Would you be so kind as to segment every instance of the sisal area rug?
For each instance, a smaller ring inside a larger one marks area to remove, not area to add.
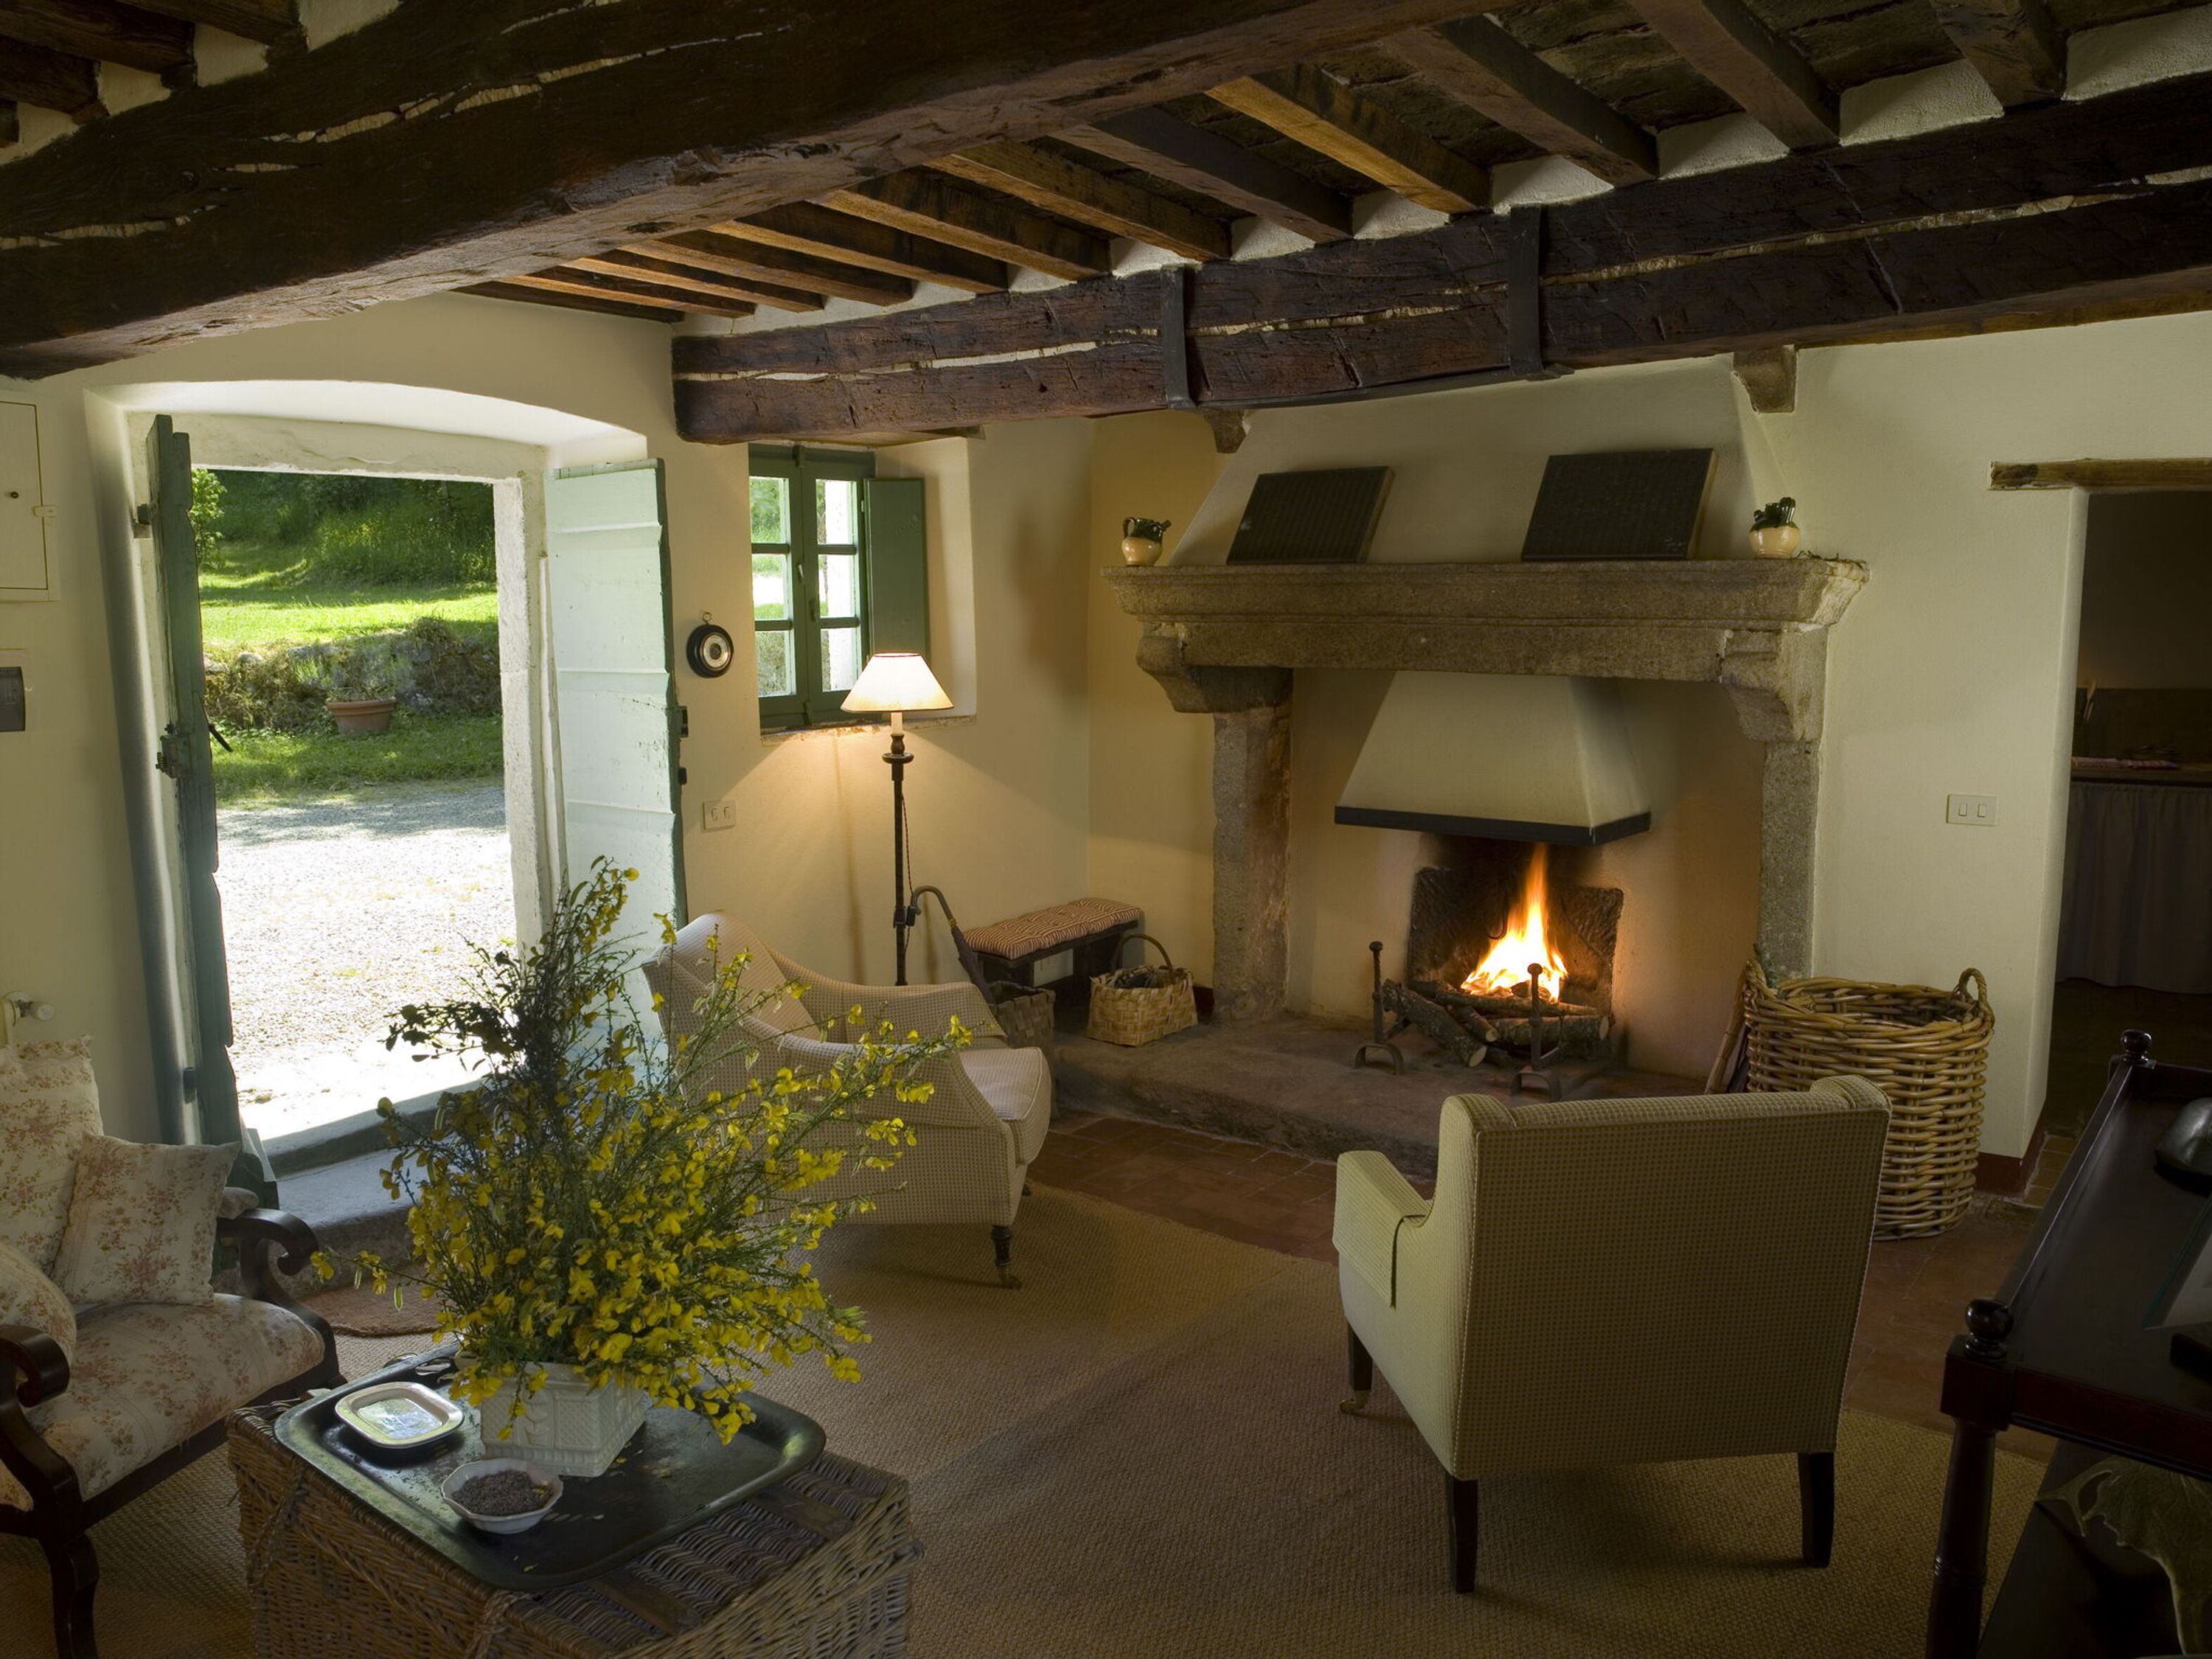
[[[369,1339],[426,1334],[435,1330],[439,1308],[434,1299],[410,1288],[397,1306],[389,1293],[380,1294],[368,1286],[343,1284],[307,1297],[307,1304],[325,1320],[338,1336]]]
[[[1442,1475],[1385,1389],[1362,1419],[1340,1415],[1341,1335],[1333,1271],[1050,1188],[1024,1204],[1016,1243],[1025,1290],[999,1290],[981,1230],[854,1229],[825,1243],[822,1271],[835,1291],[867,1309],[875,1334],[857,1387],[797,1371],[773,1391],[822,1419],[836,1449],[908,1476],[923,1543],[911,1632],[915,1659],[1132,1659],[1143,1656],[1325,1659],[1374,1654],[1478,1659],[1761,1659],[1790,1653],[1905,1659],[1919,1652],[1946,1442],[1916,1427],[1850,1413],[1842,1423],[1835,1564],[1824,1572],[1796,1566],[1794,1463],[1788,1457],[1493,1480],[1484,1488],[1483,1589],[1462,1598],[1445,1584]],[[250,1659],[252,1650],[228,1466],[218,1454],[99,1528],[100,1639],[106,1659]],[[45,1583],[34,1547],[0,1538],[0,1602],[9,1655],[44,1656]],[[2000,1455],[1995,1534],[2009,1548],[2039,1473],[2027,1460]],[[349,1371],[411,1346],[393,1340],[344,1345]]]

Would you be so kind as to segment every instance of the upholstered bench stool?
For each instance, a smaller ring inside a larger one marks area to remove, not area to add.
[[[1097,897],[1087,897],[1014,917],[965,933],[966,942],[982,961],[988,977],[1033,987],[1035,963],[1063,951],[1074,951],[1076,972],[1083,980],[1112,968],[1124,937],[1142,924],[1142,912],[1137,906]]]

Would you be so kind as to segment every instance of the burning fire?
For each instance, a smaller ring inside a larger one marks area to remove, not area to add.
[[[1546,927],[1546,876],[1548,848],[1541,842],[1534,844],[1523,890],[1509,917],[1505,932],[1461,985],[1462,992],[1472,995],[1525,994],[1530,963],[1543,963],[1549,982],[1540,988],[1548,998],[1558,1000],[1563,994],[1565,968],[1548,940]]]

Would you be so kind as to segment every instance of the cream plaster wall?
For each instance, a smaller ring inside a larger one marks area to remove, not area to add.
[[[2077,683],[2107,689],[2212,688],[2212,492],[2110,493],[2092,498],[2082,580]]]
[[[1790,492],[1815,551],[1865,561],[1872,578],[1832,636],[1818,886],[1818,972],[1950,985],[1968,965],[1987,975],[1998,1014],[1984,1145],[1994,1154],[2018,1153],[2042,1106],[2086,496],[1988,490],[1993,461],[2203,455],[2212,444],[2212,408],[2201,393],[2212,349],[2212,316],[2199,314],[1936,342],[1805,352],[1796,414],[1754,416],[1719,360],[1329,408],[1260,412],[1176,556],[1220,557],[1254,474],[1285,466],[1389,463],[1398,471],[1372,553],[1376,561],[1514,557],[1546,455],[1557,451],[1711,443],[1722,451],[1701,555],[1733,557],[1750,504]],[[1757,759],[1710,688],[1648,688],[1637,700],[1647,755],[1675,772],[1653,834],[1607,850],[1597,863],[1636,882],[1656,867],[1679,880],[1677,902],[1632,901],[1628,950],[1640,985],[1665,994],[1632,1028],[1678,1027],[1671,1063],[1698,1070],[1725,1014],[1727,982],[1749,940]],[[1324,1012],[1362,1010],[1366,939],[1401,941],[1407,877],[1423,855],[1416,838],[1339,829],[1326,819],[1378,690],[1359,676],[1305,674],[1296,693],[1291,993]],[[1198,899],[1211,829],[1203,769],[1194,759],[1205,726],[1130,678],[1137,626],[1093,596],[1091,634],[1101,780],[1115,756],[1162,755],[1146,815],[1158,830],[1133,859],[1098,822],[1093,842],[1094,886],[1113,893],[1122,871],[1152,870],[1151,891]],[[1155,500],[1200,434],[1122,435],[1151,416],[1102,423],[1097,437],[1096,556],[1107,556],[1109,519]],[[1948,826],[1946,794],[1996,794],[1995,828]],[[1194,966],[1210,966],[1193,932]]]
[[[144,648],[104,572],[135,558],[120,477],[125,420],[101,392],[155,382],[322,380],[434,388],[513,401],[638,434],[665,466],[678,633],[706,610],[729,619],[749,615],[744,450],[683,444],[673,433],[665,331],[653,325],[453,295],[171,349],[43,382],[0,382],[0,397],[39,405],[47,499],[55,506],[55,598],[38,604],[0,603],[0,649],[27,653],[37,729],[0,744],[0,988],[22,988],[56,1005],[55,1033],[94,1033],[111,1128],[127,1136],[155,1133],[149,1030],[138,954],[156,942],[137,914],[124,777],[144,758],[126,752],[109,665],[112,641],[131,663]],[[921,733],[910,779],[917,865],[975,922],[1067,896],[1082,884],[1088,779],[1083,678],[1089,434],[1080,424],[1054,423],[993,433],[963,465],[940,465],[932,505],[942,562],[958,568],[937,614],[940,643],[972,627],[978,709],[972,721]],[[693,908],[742,910],[781,945],[830,972],[887,978],[890,963],[888,793],[878,733],[763,741],[745,672],[702,683],[678,667],[678,694],[690,709],[684,848]],[[723,795],[738,802],[738,829],[701,830],[701,803]],[[971,596],[972,625],[949,616],[963,588]]]

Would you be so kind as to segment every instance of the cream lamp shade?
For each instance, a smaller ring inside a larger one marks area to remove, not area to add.
[[[934,677],[926,660],[917,653],[886,652],[872,654],[842,706],[845,711],[863,714],[883,713],[896,714],[904,712],[951,708],[952,702]]]

